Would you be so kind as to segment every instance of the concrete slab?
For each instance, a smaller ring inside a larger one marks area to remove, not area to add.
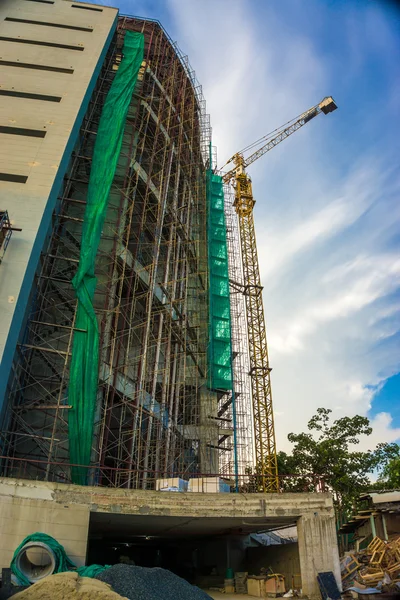
[[[284,519],[265,518],[261,520],[253,517],[231,516],[228,511],[225,517],[215,517],[183,515],[167,515],[161,516],[150,514],[125,514],[98,512],[91,512],[90,525],[91,534],[101,534],[103,539],[115,539],[119,536],[127,541],[130,537],[141,536],[156,536],[166,538],[180,538],[198,536],[233,535],[245,535],[263,530],[272,530],[287,523],[292,525],[296,521],[291,517]]]

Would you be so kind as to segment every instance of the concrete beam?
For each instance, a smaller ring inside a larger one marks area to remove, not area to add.
[[[113,512],[167,516],[222,517],[228,515],[242,517],[263,517],[273,519],[278,519],[284,517],[292,517],[296,519],[303,515],[317,511],[327,512],[333,516],[333,506],[330,494],[228,494],[174,493],[150,491],[114,489],[93,487],[65,486],[61,484],[54,484],[54,499],[59,502],[68,502],[89,503],[91,512]]]
[[[212,493],[179,493],[83,486],[9,478],[0,478],[0,495],[46,499],[61,504],[77,504],[89,506],[91,512],[168,516],[223,517],[260,518],[277,519],[288,518],[296,520],[303,516],[319,514],[334,519],[333,499],[329,493],[236,494]]]

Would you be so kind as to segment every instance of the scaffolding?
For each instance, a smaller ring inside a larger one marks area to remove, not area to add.
[[[8,389],[8,404],[1,437],[2,473],[12,475],[16,460],[26,461],[25,476],[53,481],[71,481],[68,435],[68,384],[77,305],[72,283],[79,261],[82,231],[93,150],[102,107],[120,62],[125,31],[143,32],[145,40],[144,59],[128,113],[123,142],[112,186],[96,264],[97,286],[93,302],[100,330],[99,374],[97,400],[88,484],[153,489],[158,478],[243,473],[252,460],[251,407],[246,361],[244,308],[241,296],[233,291],[231,307],[234,390],[210,390],[208,367],[208,293],[206,185],[211,129],[201,88],[188,62],[157,21],[122,16],[86,113],[55,210],[51,235],[42,255],[25,331],[19,344]],[[237,234],[229,192],[226,205],[230,279],[240,279]],[[234,439],[234,417],[237,425]]]
[[[12,235],[13,231],[21,231],[21,229],[19,228],[12,227],[7,210],[0,210],[0,264],[3,259]]]
[[[251,389],[248,342],[248,338],[246,334],[247,326],[245,300],[243,293],[243,275],[240,248],[238,222],[236,213],[234,209],[234,194],[231,185],[224,185],[224,192],[226,228],[227,234],[229,278],[230,287],[231,327],[232,351],[233,391],[235,403],[237,469],[239,473],[245,475],[253,470],[254,462],[254,443]],[[225,467],[227,471],[232,472],[234,465],[230,464]],[[246,481],[246,477],[242,477],[241,481]]]

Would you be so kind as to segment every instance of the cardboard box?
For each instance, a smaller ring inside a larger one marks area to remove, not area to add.
[[[174,478],[156,479],[156,490],[159,491],[187,492],[188,488],[188,482],[178,477]]]
[[[265,577],[249,577],[247,581],[247,591],[248,595],[261,598],[266,598],[265,583]]]
[[[285,579],[283,575],[276,574],[270,577],[260,576],[253,576],[248,578],[247,583],[247,590],[248,595],[262,598],[271,597],[275,597],[285,593]]]
[[[190,478],[189,483],[188,491],[191,492],[214,493],[230,493],[230,485],[224,480],[218,477],[201,477],[197,478]]]
[[[266,580],[265,585],[265,589],[267,597],[276,597],[277,595],[284,594],[286,590],[285,589],[285,579],[283,575],[276,574]]]

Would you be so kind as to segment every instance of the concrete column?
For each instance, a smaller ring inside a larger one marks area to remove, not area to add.
[[[341,588],[341,581],[339,557],[334,513],[333,510],[328,513],[324,512],[311,512],[299,518],[297,522],[300,566],[302,582],[302,591],[304,595],[311,599],[318,599],[321,597],[317,580],[317,574],[320,572],[332,571],[335,577],[340,590]]]
[[[375,538],[377,534],[376,531],[375,520],[374,515],[371,515],[370,518],[371,530],[373,538]]]
[[[387,541],[389,540],[388,535],[386,522],[386,518],[384,513],[381,513],[382,524],[384,535],[384,540]]]

